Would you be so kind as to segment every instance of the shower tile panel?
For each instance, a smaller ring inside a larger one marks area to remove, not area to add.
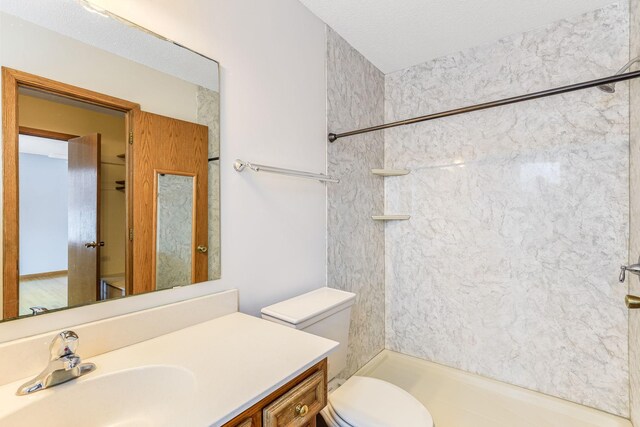
[[[412,220],[386,224],[386,344],[389,349],[522,386],[624,416],[629,414],[627,311],[623,303],[626,288],[617,282],[618,267],[627,260],[629,212],[629,113],[627,84],[619,84],[617,93],[612,95],[593,89],[385,131],[385,168],[410,168],[411,175],[385,180],[386,212],[410,212]],[[625,3],[616,3],[602,9],[486,45],[447,56],[386,76],[385,121],[397,120],[610,75],[627,61],[629,52],[628,9]],[[339,146],[351,149],[353,140],[344,140]]]
[[[357,293],[356,302],[352,311],[347,366],[341,377],[350,376],[384,348],[385,319],[384,278],[384,224],[371,219],[371,215],[383,212],[384,202],[383,178],[373,175],[370,170],[382,167],[384,162],[384,142],[382,133],[353,137],[344,143],[328,144],[328,175],[340,177],[341,183],[327,185],[328,207],[328,261],[327,282],[330,287]],[[328,50],[327,55],[328,129],[337,132],[380,123],[384,118],[384,75],[329,27],[327,34]]]
[[[208,165],[208,201],[209,205],[208,214],[208,274],[209,280],[219,279],[221,275],[220,226],[220,161],[210,161]],[[220,157],[220,94],[204,87],[198,87],[197,98],[197,123],[208,126],[208,158]]]

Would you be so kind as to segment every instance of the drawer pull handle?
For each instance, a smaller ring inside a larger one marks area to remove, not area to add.
[[[295,412],[296,416],[301,416],[301,417],[305,416],[308,412],[308,406],[306,405],[298,404],[295,408]]]

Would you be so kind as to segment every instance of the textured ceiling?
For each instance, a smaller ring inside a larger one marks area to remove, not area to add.
[[[557,20],[574,16],[611,4],[614,0],[299,0],[336,31],[383,72],[388,73],[415,65],[437,57],[494,41],[508,35],[522,32],[545,25]]]

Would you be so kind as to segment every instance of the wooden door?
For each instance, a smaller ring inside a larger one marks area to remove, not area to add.
[[[98,133],[69,140],[68,145],[68,237],[69,241],[68,250],[68,305],[72,306],[97,301],[99,286],[100,245],[99,224],[100,192],[100,149],[101,135]]]
[[[133,125],[133,211],[133,278],[132,289],[134,294],[156,290],[157,198],[158,174],[170,174],[192,176],[194,180],[191,247],[191,283],[206,281],[208,277],[208,252],[198,250],[198,246],[206,248],[208,244],[208,127],[138,110],[134,112]],[[187,283],[175,283],[176,287]]]

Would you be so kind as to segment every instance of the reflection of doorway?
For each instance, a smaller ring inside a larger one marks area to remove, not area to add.
[[[20,133],[19,142],[19,208],[20,222],[19,293],[19,315],[27,315],[40,307],[50,310],[84,304],[125,294],[124,283],[113,279],[125,276],[126,214],[125,182],[126,178],[126,121],[123,113],[65,98],[46,92],[20,88],[18,100]],[[100,291],[112,281],[121,287],[120,291],[106,294]],[[81,138],[75,135],[89,133]]]
[[[49,137],[38,137],[21,133],[19,142],[20,186],[20,251],[23,255],[20,259],[20,315],[30,314],[32,308],[45,306],[50,310],[67,306],[68,242],[67,224],[68,208],[67,184],[68,180],[67,141],[72,135],[46,135]]]
[[[18,317],[20,260],[23,255],[19,250],[20,237],[19,212],[19,128],[28,127],[51,129],[76,135],[102,134],[98,173],[101,186],[100,197],[93,197],[100,206],[100,225],[95,240],[79,237],[78,249],[93,250],[95,255],[101,253],[99,267],[102,273],[90,274],[85,282],[90,285],[89,298],[74,302],[68,297],[67,306],[89,303],[101,299],[137,294],[155,290],[156,261],[158,173],[192,177],[192,192],[190,247],[183,250],[185,263],[190,265],[191,284],[207,280],[207,140],[208,130],[206,126],[140,111],[139,105],[106,95],[3,67],[2,72],[3,94],[2,98],[3,116],[3,262],[2,303],[4,319]],[[82,122],[89,127],[60,130],[56,127],[71,117],[76,118],[81,114],[45,114],[42,122],[25,122],[30,110],[21,103],[55,102],[66,108],[82,106],[82,111],[101,112],[118,117],[120,125],[118,150],[107,153],[108,142],[107,132],[90,119]],[[103,220],[110,217],[103,210],[105,206],[113,206],[116,199],[121,201],[124,207],[124,228],[106,224]],[[116,273],[107,274],[106,263],[114,261],[117,254],[106,256],[108,249],[115,247],[124,259],[124,275],[121,266]],[[107,177],[106,170],[116,167],[122,172],[121,179]],[[116,230],[122,245],[106,238],[109,230]],[[72,270],[68,265],[69,278]],[[104,191],[108,186],[111,192]]]
[[[124,129],[119,138],[126,149],[117,154],[123,157],[118,159],[127,178],[129,171],[126,165],[125,156],[129,154],[130,146],[127,142],[130,131],[131,114],[139,109],[139,105],[131,102],[19,71],[2,67],[3,93],[2,99],[3,119],[2,129],[3,141],[3,260],[2,303],[4,319],[17,317],[19,310],[19,278],[20,274],[19,261],[20,257],[19,246],[20,239],[19,226],[19,125],[33,127],[22,121],[24,114],[22,106],[18,109],[19,100],[23,95],[35,92],[42,95],[40,101],[45,100],[51,101],[51,97],[57,98],[60,103],[68,107],[81,102],[89,110],[107,110],[112,113],[117,113]],[[129,233],[127,233],[131,193],[124,189],[116,190],[116,183],[113,183],[113,191],[120,191],[125,209],[125,232],[121,233],[124,248],[125,276],[129,277],[131,266]],[[92,126],[90,130],[65,131],[75,135],[85,135],[101,131]],[[62,116],[51,114],[46,116],[50,124],[61,124]],[[94,297],[88,302],[95,301],[98,293],[98,283],[92,283]],[[45,129],[55,129],[54,127],[43,125],[38,127]]]

